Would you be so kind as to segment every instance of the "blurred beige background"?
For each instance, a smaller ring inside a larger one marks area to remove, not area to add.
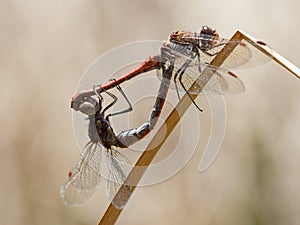
[[[0,189],[0,224],[46,225],[51,224],[97,224],[108,204],[104,191],[106,183],[102,182],[94,198],[82,207],[70,208],[63,205],[59,193],[59,188],[66,180],[68,170],[72,167],[79,156],[73,133],[70,100],[85,69],[98,57],[114,47],[128,42],[151,39],[164,40],[173,31],[180,29],[198,31],[203,24],[214,26],[222,36],[229,37],[238,28],[267,42],[274,49],[300,67],[299,42],[299,1],[294,0],[276,1],[239,1],[235,0],[221,1],[160,1],[156,0],[148,1],[32,1],[1,1],[0,3],[0,65],[1,118],[0,141],[1,154],[0,167],[1,184]],[[199,142],[199,150],[183,170],[164,183],[137,189],[117,224],[163,224],[240,225],[285,224],[296,225],[300,219],[300,156],[299,126],[300,122],[300,81],[273,62],[265,66],[237,72],[247,87],[246,93],[227,98],[227,129],[221,153],[211,168],[205,173],[198,173],[198,166],[204,144]]]

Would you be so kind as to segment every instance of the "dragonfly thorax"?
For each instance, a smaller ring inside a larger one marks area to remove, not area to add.
[[[199,33],[191,32],[181,31],[178,31],[174,32],[170,35],[169,40],[170,42],[179,44],[184,45],[194,45],[194,46],[198,45],[199,41]]]
[[[193,58],[195,56],[196,52],[194,50],[194,46],[191,44],[187,44],[183,45],[175,42],[167,42],[163,44],[165,45],[164,46],[168,48],[171,54],[176,57],[180,57],[184,56]]]
[[[110,124],[109,120],[106,118],[105,118],[103,114],[99,114],[101,115],[96,115],[95,120],[95,125],[98,136],[103,146],[108,149],[111,149],[111,146],[119,146],[119,142],[113,129]]]
[[[89,122],[88,129],[88,135],[90,139],[93,143],[96,143],[100,141],[100,140],[97,130],[95,120],[95,115],[90,115],[88,118]]]

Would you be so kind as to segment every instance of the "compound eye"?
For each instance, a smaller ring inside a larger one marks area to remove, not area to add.
[[[202,34],[213,35],[216,33],[216,30],[210,27],[205,25],[206,26],[203,26],[200,33]]]
[[[202,30],[200,31],[205,32],[207,32],[208,28],[209,30],[208,26],[202,26]]]
[[[95,105],[94,105],[90,102],[83,102],[79,107],[79,111],[87,115],[95,115],[96,112]]]

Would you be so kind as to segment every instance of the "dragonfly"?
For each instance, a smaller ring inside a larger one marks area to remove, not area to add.
[[[110,123],[110,117],[118,115],[132,111],[133,107],[129,100],[119,85],[115,86],[124,98],[128,104],[128,108],[117,112],[111,113],[105,116],[105,112],[117,103],[118,98],[113,94],[108,91],[104,91],[114,100],[104,108],[102,107],[103,97],[96,91],[96,87],[93,87],[94,93],[97,96],[98,100],[90,96],[85,97],[81,102],[79,106],[79,111],[84,114],[88,115],[89,126],[88,127],[88,135],[90,139],[83,149],[79,160],[73,169],[68,173],[68,180],[61,188],[60,194],[66,206],[78,206],[84,203],[88,199],[92,197],[101,178],[101,160],[104,156],[108,170],[107,195],[109,199],[116,208],[121,209],[126,205],[130,197],[133,183],[133,174],[131,173],[131,164],[128,158],[115,148],[126,148],[144,138],[154,127],[158,119],[165,100],[165,96],[170,84],[170,79],[174,67],[171,65],[166,68],[162,65],[162,69],[167,81],[162,82],[159,93],[164,93],[164,96],[158,96],[149,121],[141,125],[140,127],[122,131],[118,134],[115,133]]]
[[[147,72],[153,70],[157,71],[157,76],[162,80],[166,80],[164,76],[163,69],[170,65],[174,67],[170,80],[172,80],[170,87],[176,90],[178,97],[180,98],[179,90],[185,92],[189,96],[192,94],[220,94],[224,95],[231,94],[237,94],[245,91],[245,87],[242,81],[230,70],[237,69],[244,69],[261,65],[271,60],[271,57],[264,56],[253,46],[259,46],[264,48],[268,48],[271,53],[273,51],[263,41],[249,42],[245,40],[231,40],[220,37],[218,32],[214,29],[206,25],[202,27],[200,32],[178,31],[172,33],[167,41],[162,44],[159,54],[149,57],[135,69],[120,77],[103,84],[96,89],[99,93],[114,88],[115,86]],[[228,45],[234,46],[234,50],[229,54],[221,66],[217,67],[210,64],[223,48]],[[94,94],[93,89],[89,89],[78,92],[72,97],[71,106],[75,111],[78,111],[80,102],[86,97]],[[203,71],[211,71],[213,75],[209,79],[203,75]],[[193,104],[201,111],[200,107],[192,100]]]
[[[128,179],[128,176],[131,169],[131,165],[130,161],[126,156],[119,152],[116,148],[126,148],[131,144],[138,140],[137,136],[141,135],[140,132],[135,129],[124,131],[117,135],[114,131],[110,123],[110,117],[124,113],[132,110],[132,106],[125,94],[118,85],[117,88],[125,98],[126,102],[130,105],[127,109],[117,112],[111,113],[105,116],[105,112],[113,106],[117,102],[118,98],[113,94],[107,91],[105,92],[114,100],[105,107],[102,106],[103,98],[100,94],[95,91],[98,100],[92,97],[85,98],[80,105],[80,111],[88,116],[88,123],[89,121],[88,132],[89,140],[82,150],[80,158],[73,169],[69,172],[67,181],[61,188],[60,192],[64,203],[69,206],[78,206],[84,203],[88,199],[92,197],[100,181],[101,175],[101,170],[102,158],[104,158],[108,172],[107,191],[107,195],[115,207],[119,209],[124,207],[131,195],[133,177]],[[118,192],[121,187],[122,192]],[[127,183],[124,183],[127,178]]]

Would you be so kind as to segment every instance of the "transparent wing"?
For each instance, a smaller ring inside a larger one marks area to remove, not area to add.
[[[114,206],[118,209],[120,209],[124,207],[128,201],[131,195],[133,181],[133,177],[127,177],[129,174],[132,168],[131,164],[128,158],[127,158],[122,154],[116,150],[110,149],[112,150],[107,150],[106,154],[106,159],[108,167],[108,172],[109,172],[107,184],[107,195],[110,200]]]
[[[61,187],[60,193],[62,198],[65,205],[72,206],[77,206],[83,204],[88,198],[92,197],[95,191],[96,187],[100,181],[100,171],[101,154],[102,150],[100,144],[90,141],[84,148],[80,159],[74,168],[69,174],[69,178],[67,182]]]
[[[245,87],[242,81],[235,75],[232,72],[223,70],[206,64],[199,64],[198,60],[185,57],[181,57],[176,59],[173,73],[172,77],[171,88],[181,90],[179,91],[189,90],[189,93],[194,94],[199,94],[203,93],[208,94],[212,93],[225,95],[230,94],[236,94],[245,91]],[[205,70],[209,70],[213,75],[209,78],[200,73]],[[183,66],[188,60],[191,60],[190,64],[185,68],[187,69],[182,70]],[[162,70],[157,70],[157,74],[160,79],[162,78]],[[191,90],[190,88],[194,82],[196,83]]]
[[[267,45],[261,41],[251,42],[251,43],[245,40],[231,40],[223,38],[216,39],[215,41],[213,36],[207,35],[204,37],[198,37],[200,43],[202,41],[211,42],[213,39],[214,45],[209,51],[205,52],[200,52],[200,58],[203,63],[210,63],[217,54],[228,44],[232,46],[236,46],[231,54],[230,53],[225,61],[222,65],[223,70],[238,69],[249,68],[261,65],[266,63],[272,59],[272,57],[265,55],[255,47],[267,49],[266,50],[272,54],[272,49]],[[190,37],[194,39],[196,37]]]

